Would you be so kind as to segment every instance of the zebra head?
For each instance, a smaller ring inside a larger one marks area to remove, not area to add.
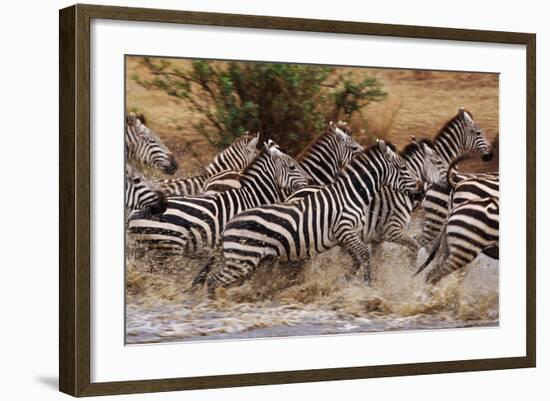
[[[424,190],[422,182],[414,175],[408,167],[405,159],[396,153],[394,145],[388,145],[382,140],[377,140],[377,147],[382,159],[377,162],[383,165],[380,169],[384,169],[384,164],[388,174],[381,174],[382,180],[381,184],[389,186],[393,189],[404,193],[414,199],[418,199],[424,195]]]
[[[483,161],[490,161],[493,156],[493,152],[489,143],[487,140],[483,131],[480,127],[474,120],[472,115],[462,107],[458,111],[457,117],[463,129],[463,145],[465,150],[473,154],[481,157]]]
[[[426,184],[438,183],[442,183],[446,181],[447,164],[439,155],[435,150],[432,140],[426,139],[422,139],[418,140],[415,136],[411,135],[411,141],[400,154],[404,159],[407,166],[412,173]]]
[[[166,196],[162,192],[158,190],[140,174],[128,165],[126,165],[125,178],[125,204],[127,210],[141,210],[151,215],[161,214],[166,210],[167,202]]]
[[[264,144],[266,152],[267,152],[273,162],[275,178],[279,189],[283,195],[283,199],[298,190],[308,185],[310,178],[303,168],[300,166],[298,162],[288,155],[282,152],[277,144],[273,140],[269,140]]]
[[[335,159],[339,161],[340,165],[339,167],[342,168],[352,159],[354,155],[364,150],[363,146],[362,146],[352,138],[352,131],[348,124],[342,121],[335,123],[331,121],[329,124],[329,131],[334,139],[334,143],[333,150]]]
[[[133,159],[142,164],[151,166],[162,171],[166,174],[173,175],[179,167],[173,154],[167,148],[156,134],[147,126],[143,115],[137,116],[133,113],[126,115],[126,146],[128,158]]]
[[[231,170],[243,170],[255,159],[258,154],[257,145],[260,134],[251,134],[247,131],[245,134],[235,139],[232,144],[225,148],[222,152],[218,153],[210,164],[206,168],[207,173],[210,175],[214,175]]]

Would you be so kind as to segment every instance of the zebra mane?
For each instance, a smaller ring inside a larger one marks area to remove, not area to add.
[[[251,169],[255,169],[258,161],[266,154],[268,154],[267,148],[266,150],[265,148],[260,150],[258,154],[256,156],[247,167],[242,170],[241,173],[242,179],[245,179],[246,176],[247,178],[247,174]],[[277,146],[278,148],[278,145],[274,145]]]
[[[413,153],[418,149],[419,149],[421,144],[426,144],[429,148],[434,149],[434,145],[432,140],[425,138],[417,139],[413,137],[413,138],[409,144],[407,144],[405,148],[400,152],[399,151],[400,156],[404,157],[408,156]]]
[[[312,150],[316,146],[325,138],[333,134],[333,129],[340,129],[344,133],[350,136],[353,136],[352,130],[347,123],[342,121],[337,121],[339,122],[333,124],[332,122],[314,139],[296,156],[296,160],[299,162],[303,160]]]
[[[461,162],[467,159],[471,158],[471,156],[469,155],[464,155],[454,159],[449,165],[446,176],[447,180],[448,187],[455,191],[457,182],[455,182],[456,175],[457,165]]]
[[[446,122],[442,128],[441,128],[436,136],[433,140],[434,142],[439,138],[444,135],[446,135],[452,125],[456,123],[456,121],[461,118],[460,117],[461,112],[468,114],[469,116],[472,120],[474,119],[473,114],[469,111],[463,108],[461,108],[457,114]]]
[[[365,148],[362,152],[357,153],[352,159],[341,171],[340,176],[345,171],[347,171],[349,166],[350,166],[356,162],[360,159],[368,158],[372,154],[379,154],[382,152],[379,147],[377,142]],[[388,147],[393,151],[395,151],[395,145],[389,142],[385,142]]]

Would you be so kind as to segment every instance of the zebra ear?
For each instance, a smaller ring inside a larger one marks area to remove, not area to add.
[[[137,119],[141,120],[140,121],[143,125],[147,125],[146,120],[144,114],[139,114],[138,116],[137,114]]]
[[[255,150],[260,136],[260,135],[259,131],[255,136],[251,138],[247,145],[250,149]]]
[[[421,142],[422,149],[425,154],[429,155],[433,155],[434,153],[432,148],[425,142]]]
[[[385,152],[386,152],[388,148],[387,147],[386,143],[383,140],[377,139],[377,145],[380,151]]]
[[[275,159],[282,156],[282,152],[281,151],[276,143],[270,140],[269,139],[267,150],[270,155]]]
[[[460,107],[458,111],[458,116],[463,119],[464,119],[465,115],[465,111],[464,107]]]
[[[340,128],[336,127],[334,127],[334,132],[337,136],[339,140],[343,141],[345,140],[347,136]]]
[[[126,123],[133,126],[136,122],[136,117],[135,113],[131,112],[126,116]]]
[[[264,146],[265,150],[271,154],[273,154],[273,152],[280,152],[278,148],[278,146],[273,140],[269,139],[268,140],[267,142],[264,142]]]

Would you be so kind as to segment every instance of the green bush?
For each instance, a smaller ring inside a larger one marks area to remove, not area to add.
[[[201,120],[195,123],[195,127],[210,143],[219,147],[225,147],[245,131],[260,132],[263,139],[271,138],[294,155],[322,130],[327,121],[350,117],[353,113],[358,112],[370,102],[383,100],[387,95],[376,78],[364,77],[355,82],[351,74],[343,74],[331,67],[291,64],[269,63],[193,61],[189,70],[182,70],[174,67],[166,59],[144,58],[143,63],[154,78],[145,81],[138,76],[131,77],[144,87],[160,89],[171,96],[185,100],[187,104],[202,116]]]

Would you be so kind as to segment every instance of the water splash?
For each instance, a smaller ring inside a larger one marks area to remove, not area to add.
[[[129,254],[126,279],[127,301],[127,343],[134,343],[285,336],[450,328],[499,325],[498,262],[482,255],[468,267],[463,275],[453,274],[443,280],[428,295],[422,275],[412,278],[413,269],[404,248],[393,244],[384,244],[374,256],[372,265],[376,267],[372,289],[365,286],[359,277],[349,280],[345,279],[346,270],[351,264],[351,259],[338,248],[321,255],[306,263],[295,282],[289,283],[290,274],[277,266],[260,269],[251,279],[239,287],[219,290],[217,300],[210,300],[203,289],[191,294],[186,292],[202,261],[175,257],[162,262],[149,258],[135,259]],[[420,252],[419,262],[426,254]]]

